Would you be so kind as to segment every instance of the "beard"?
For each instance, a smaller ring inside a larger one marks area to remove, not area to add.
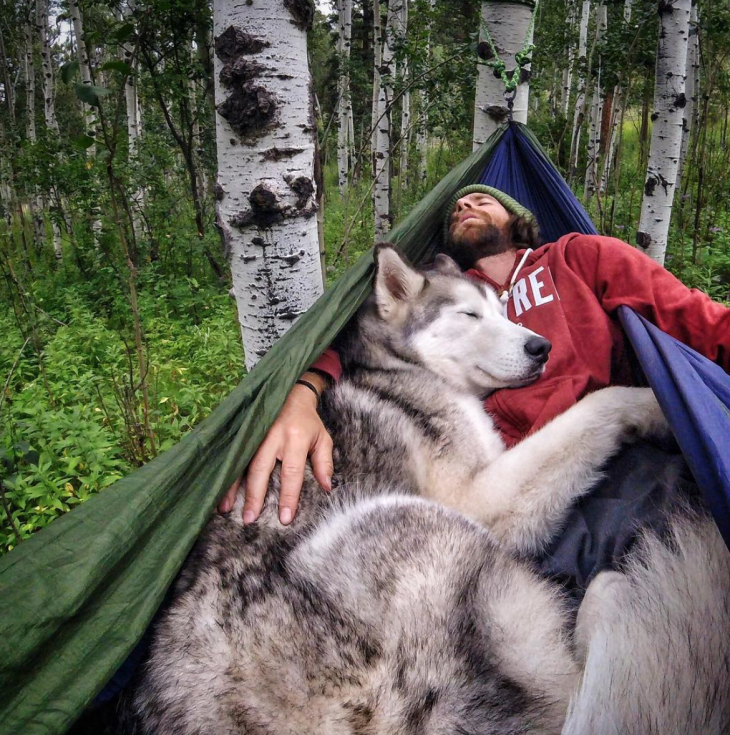
[[[512,248],[512,243],[506,232],[494,225],[488,216],[480,216],[480,217],[468,220],[460,226],[458,222],[451,226],[445,250],[457,263],[464,270],[471,268],[482,258],[506,252]]]

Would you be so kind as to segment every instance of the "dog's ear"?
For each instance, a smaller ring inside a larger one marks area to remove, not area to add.
[[[403,305],[417,296],[424,289],[426,282],[425,277],[412,268],[392,246],[386,243],[377,244],[375,252],[376,268],[374,287],[376,301],[381,317],[386,320],[395,316]]]
[[[462,275],[462,271],[454,260],[446,254],[440,253],[436,255],[433,265],[436,271],[445,275]]]

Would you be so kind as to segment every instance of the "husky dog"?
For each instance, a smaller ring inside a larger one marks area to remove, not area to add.
[[[507,451],[483,408],[482,397],[496,388],[524,385],[541,375],[551,346],[545,339],[503,318],[500,301],[489,288],[466,279],[451,260],[442,255],[431,272],[416,272],[389,246],[378,249],[375,288],[341,349],[345,378],[324,395],[320,412],[334,439],[336,476],[333,493],[324,494],[308,471],[294,523],[282,527],[277,518],[279,479],[274,475],[260,520],[245,527],[241,521],[242,497],[230,516],[212,518],[177,579],[172,602],[157,625],[149,659],[130,704],[141,732],[158,734],[347,735],[559,733],[570,711],[570,733],[721,732],[728,722],[728,556],[706,517],[683,514],[667,544],[647,535],[632,567],[598,576],[579,614],[575,644],[568,609],[557,586],[539,576],[526,559],[555,535],[571,504],[597,481],[601,467],[627,437],[665,431],[663,417],[649,389],[611,387],[590,395],[539,432]],[[651,615],[679,590],[682,601],[657,623]],[[682,714],[682,730],[671,719],[677,682],[685,687],[675,706],[698,712]],[[660,564],[662,579],[654,582],[649,564]]]

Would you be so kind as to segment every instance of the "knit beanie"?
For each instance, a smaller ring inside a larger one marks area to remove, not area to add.
[[[444,225],[444,241],[448,241],[448,236],[450,225],[450,219],[457,201],[463,197],[475,193],[484,193],[493,197],[502,204],[506,210],[513,214],[523,218],[536,225],[537,225],[535,217],[529,210],[507,194],[493,187],[481,184],[473,184],[462,188],[455,193],[450,200],[445,212]]]

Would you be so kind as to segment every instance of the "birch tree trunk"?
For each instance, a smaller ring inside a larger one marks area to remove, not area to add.
[[[418,127],[417,144],[419,163],[419,171],[418,175],[420,184],[425,182],[427,174],[427,163],[429,142],[428,127],[428,121],[429,95],[425,89],[420,95],[421,101],[420,118]],[[430,65],[431,45],[431,30],[435,0],[430,0],[429,14],[426,27],[425,51],[424,55],[426,66]]]
[[[142,119],[137,86],[138,74],[138,64],[135,56],[133,44],[126,42],[122,44],[123,59],[131,68],[126,80],[125,91],[125,101],[127,117],[128,157],[130,162],[134,162],[138,156],[140,139],[142,134]],[[132,224],[136,241],[141,240],[144,234],[141,213],[144,206],[144,187],[137,187],[131,196]],[[136,5],[136,0],[128,0],[122,9],[122,17],[133,22]]]
[[[91,86],[92,82],[89,59],[86,44],[84,40],[83,21],[83,15],[78,0],[69,0],[69,8],[76,44],[76,51],[82,83],[87,86]],[[90,106],[82,102],[82,112],[85,123],[85,132],[93,137],[94,129],[94,115]],[[93,146],[87,149],[89,155],[93,155]]]
[[[337,0],[339,27],[339,33],[337,50],[340,68],[338,78],[338,179],[340,192],[344,195],[348,184],[352,150],[351,132],[352,120],[352,105],[350,93],[350,85],[349,70],[352,24],[352,0]]]
[[[410,131],[411,127],[411,99],[410,90],[406,88],[401,98],[400,156],[399,175],[399,187],[401,191],[406,186],[408,177]],[[401,15],[401,31],[404,38],[408,35],[408,0],[403,0]],[[409,68],[407,52],[403,58],[401,77],[403,86],[407,86],[409,82],[408,78]]]
[[[35,97],[34,32],[35,26],[31,19],[31,11],[29,7],[27,16],[24,26],[23,69],[25,82],[26,100],[26,138],[32,144],[37,143],[37,133],[35,117]],[[42,198],[34,184],[28,199],[28,207],[32,223],[35,246],[40,249],[45,238],[43,216],[44,207]]]
[[[36,15],[41,51],[41,61],[43,81],[44,116],[47,129],[58,133],[59,129],[55,109],[55,91],[53,63],[49,33],[49,0],[37,0],[36,9]]]
[[[218,180],[216,187],[218,224],[231,256],[231,268],[247,366],[249,370],[313,303],[323,291],[317,233],[314,170],[316,144],[312,86],[307,57],[307,32],[314,14],[313,4],[289,0],[243,3],[232,0],[214,0],[214,19]]]
[[[656,66],[653,125],[637,240],[637,244],[651,257],[660,263],[664,261],[682,139],[683,110],[686,104],[685,91],[685,81],[691,0],[677,0],[672,5],[662,1],[658,4],[660,24]]]
[[[24,24],[24,39],[23,72],[25,81],[26,103],[26,134],[27,138],[31,143],[35,143],[37,139],[35,116],[35,78],[33,25],[29,17]]]
[[[578,56],[577,62],[578,68],[578,79],[571,139],[571,149],[569,163],[570,178],[574,177],[577,166],[581,128],[584,119],[588,63],[587,56],[587,36],[591,5],[590,0],[583,0],[581,8],[581,15],[579,33]]]
[[[696,111],[698,107],[697,103],[699,91],[699,68],[700,64],[698,31],[698,14],[696,2],[692,2],[690,17],[689,37],[687,54],[685,92],[687,103],[684,109],[681,145],[677,176],[677,190],[682,177],[690,138]]]
[[[392,115],[391,107],[393,96],[393,80],[396,74],[396,62],[394,56],[394,49],[398,37],[403,0],[389,0],[381,62],[378,72],[380,78],[376,130],[375,168],[374,173],[375,179],[373,191],[375,229],[376,240],[384,239],[391,226],[390,213],[390,170]]]
[[[573,78],[573,71],[576,55],[576,50],[572,35],[569,34],[567,48],[567,63],[566,67],[563,71],[561,88],[562,92],[561,101],[561,109],[563,116],[567,118],[569,107]],[[576,21],[576,0],[568,0],[568,9],[567,16],[568,28],[572,29]]]
[[[594,84],[591,108],[590,123],[587,148],[587,167],[584,188],[584,201],[588,203],[598,187],[598,175],[601,141],[601,126],[603,114],[603,92],[601,82],[603,54],[602,49],[603,41],[607,28],[607,11],[605,3],[601,1],[596,10],[595,46],[598,51],[598,70]]]
[[[534,2],[487,0],[481,4],[480,40],[477,51],[479,58],[483,61],[491,60],[492,52],[487,41],[487,31],[491,36],[500,59],[505,63],[508,77],[518,72],[515,57],[528,44],[532,42],[532,19]],[[505,89],[501,78],[495,76],[491,66],[480,62],[478,66],[478,76],[476,85],[473,150],[479,148],[508,116],[509,112],[504,95]],[[514,120],[523,123],[527,123],[529,92],[529,64],[521,73],[514,100],[513,115]]]
[[[374,60],[373,71],[373,85],[371,124],[371,157],[373,177],[376,167],[377,131],[379,96],[380,98],[380,74],[379,70],[382,64],[382,51],[383,47],[382,26],[382,20],[379,0],[373,0],[373,56]]]
[[[46,129],[57,135],[59,131],[55,108],[55,91],[53,67],[53,60],[51,51],[50,32],[49,4],[48,0],[37,0],[35,10],[37,33],[40,43],[42,78],[42,85],[44,104],[44,117]],[[50,201],[57,203],[47,208],[48,198],[44,197],[43,206],[44,211],[48,209],[52,232],[53,248],[56,259],[61,262],[63,256],[61,232],[59,220],[62,215],[60,199],[56,192],[51,192]]]

